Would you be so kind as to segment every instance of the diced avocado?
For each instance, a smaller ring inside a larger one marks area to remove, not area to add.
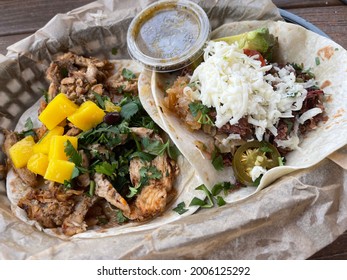
[[[245,49],[255,50],[260,52],[266,59],[271,60],[272,58],[273,52],[278,43],[277,39],[274,35],[270,34],[269,29],[264,27],[265,28],[259,28],[255,30],[244,33],[237,35],[226,37],[215,39],[215,41],[224,41],[230,44],[238,42],[240,48]]]

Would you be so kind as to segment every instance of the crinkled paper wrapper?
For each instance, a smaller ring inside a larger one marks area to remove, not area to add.
[[[154,229],[139,231],[128,234],[92,239],[74,239],[66,241],[48,235],[21,221],[12,214],[6,194],[4,179],[0,183],[0,259],[7,259],[305,259],[334,240],[347,229],[347,197],[346,150],[341,150],[330,159],[326,159],[310,169],[295,172],[280,179],[267,188],[243,200],[221,207],[198,212],[171,223],[164,224]],[[42,96],[42,90],[47,89],[48,84],[45,78],[45,71],[56,54],[68,51],[111,59],[129,58],[126,49],[126,32],[131,19],[142,9],[153,1],[120,0],[106,1],[95,2],[65,14],[57,15],[43,28],[31,36],[9,47],[7,56],[0,56],[0,127],[13,129],[22,113]],[[209,15],[213,29],[224,23],[245,20],[280,20],[277,8],[269,1],[226,1],[198,1]],[[114,49],[118,50],[117,55],[112,54]],[[1,143],[4,135],[0,135]]]

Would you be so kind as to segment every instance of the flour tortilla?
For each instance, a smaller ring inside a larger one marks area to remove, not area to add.
[[[194,196],[203,198],[203,195],[194,189],[201,184],[201,180],[196,174],[195,170],[191,166],[189,162],[180,154],[177,162],[179,167],[180,172],[175,181],[174,187],[177,193],[176,197],[168,206],[167,210],[159,216],[147,222],[131,222],[118,226],[110,228],[97,227],[88,229],[86,232],[80,233],[70,237],[65,236],[62,232],[60,228],[52,229],[48,229],[42,228],[38,222],[28,219],[26,212],[17,206],[19,200],[27,194],[28,188],[23,183],[15,172],[11,169],[7,176],[6,185],[8,197],[11,203],[12,210],[18,218],[27,223],[50,235],[56,236],[62,239],[97,238],[111,236],[155,228],[167,223],[177,220],[185,216],[190,215],[196,211],[198,207],[189,207],[187,212],[181,215],[171,210],[183,201],[187,206]],[[26,111],[21,117],[15,129],[17,131],[23,131],[26,120],[30,117],[35,127],[40,127],[41,123],[38,119],[38,111],[40,99],[35,104]],[[138,75],[143,70],[141,65],[130,60],[120,60],[118,61],[112,61],[115,65],[115,74],[120,69],[126,68]],[[153,120],[160,126],[164,127],[159,116],[152,115]],[[143,79],[138,81],[140,87],[146,87],[147,80]],[[40,187],[45,187],[43,180]]]
[[[248,21],[244,22],[227,24],[220,27],[212,32],[212,39],[235,35],[261,27],[268,27],[270,32],[279,38],[279,49],[274,60],[283,63],[302,63],[314,73],[319,86],[323,88],[328,99],[325,105],[328,121],[321,123],[317,129],[305,135],[300,144],[301,149],[290,152],[286,157],[286,165],[274,168],[266,172],[262,178],[258,187],[246,187],[233,192],[226,197],[226,201],[231,202],[244,198],[259,191],[281,177],[293,171],[313,166],[347,144],[347,121],[346,117],[347,105],[347,52],[341,46],[330,40],[296,25],[283,22],[261,21]],[[232,168],[226,168],[222,171],[216,171],[212,165],[210,160],[204,157],[195,144],[197,140],[207,144],[213,141],[212,137],[200,131],[190,131],[185,124],[163,105],[165,84],[169,80],[174,80],[176,75],[159,74],[153,72],[151,85],[157,111],[162,119],[165,129],[182,153],[193,166],[206,186],[210,188],[215,184],[224,181],[236,182]],[[317,56],[321,64],[316,66]]]

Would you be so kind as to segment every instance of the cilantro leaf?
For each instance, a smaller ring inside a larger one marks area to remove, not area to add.
[[[214,151],[212,153],[212,164],[217,171],[219,171],[223,169],[224,167],[224,163],[223,158],[219,151],[217,147],[215,147]]]
[[[126,222],[127,220],[128,222],[128,218],[126,218],[123,214],[121,210],[117,210],[116,218],[118,223],[118,224],[122,224]]]
[[[217,196],[222,190],[225,193],[231,189],[236,187],[236,185],[232,184],[229,182],[222,182],[214,185],[211,191],[211,192],[213,196]]]
[[[117,55],[118,51],[119,50],[115,47],[114,46],[111,50],[112,55]]]
[[[157,156],[162,155],[166,152],[171,159],[176,160],[177,160],[178,157],[180,153],[176,146],[170,146],[170,142],[169,140],[165,143],[160,142],[162,141],[156,140],[152,140],[147,137],[143,138],[142,138],[141,142],[143,147],[143,150],[149,153],[150,154]]]
[[[148,167],[141,167],[139,173],[140,171],[140,174],[141,178],[145,178],[145,177],[149,179],[161,179],[162,177],[162,173],[157,169],[158,168],[154,166],[150,166]]]
[[[319,66],[320,64],[320,59],[321,58],[317,57],[316,56],[315,61],[316,66]]]
[[[81,166],[82,161],[82,157],[81,156],[68,139],[64,144],[65,147],[64,150],[65,153],[68,158],[68,160],[72,162],[77,166]]]
[[[137,157],[141,159],[142,160],[149,162],[153,160],[155,157],[156,156],[145,152],[137,151],[135,152],[130,155],[130,159]]]
[[[127,196],[129,198],[133,197],[135,195],[140,192],[140,191],[144,186],[148,185],[150,179],[161,179],[163,175],[162,174],[155,166],[144,166],[139,169],[140,180],[137,186],[129,188],[130,192]]]
[[[134,187],[129,187],[130,192],[127,196],[128,198],[132,198],[133,197],[138,193],[139,189],[140,188]]]
[[[123,119],[128,120],[136,114],[139,110],[140,109],[137,103],[133,101],[126,104],[121,107],[121,111],[120,113]]]
[[[178,148],[174,145],[170,146],[169,144],[167,148],[167,153],[169,157],[175,161],[177,161],[177,159],[180,154],[180,152]]]
[[[189,206],[198,206],[206,208],[208,208],[210,208],[206,206],[208,206],[208,203],[207,202],[196,197],[194,197],[190,203]],[[211,205],[210,207],[212,207]]]
[[[104,100],[101,95],[94,91],[92,91],[93,95],[94,95],[98,105],[101,109],[105,110],[105,104]]]
[[[266,146],[261,147],[259,150],[262,152],[267,153],[271,153],[274,151],[272,149]]]
[[[136,78],[136,75],[130,70],[126,68],[123,68],[122,72],[122,76],[127,80],[131,80]]]
[[[25,131],[24,129],[21,133],[18,134],[22,137],[32,136],[35,137],[36,135],[36,134],[33,128],[33,123],[30,117],[28,119],[27,117],[24,127],[25,127]]]
[[[197,121],[202,124],[214,125],[208,114],[210,111],[210,109],[206,106],[199,102],[193,102],[189,104],[189,108],[194,118],[197,118],[198,116],[198,120]]]
[[[213,202],[213,198],[211,193],[204,184],[202,184],[196,188],[196,190],[200,190],[204,192],[205,193],[207,197],[207,202],[203,205],[199,205],[204,208],[209,208],[213,207],[214,203]],[[196,202],[198,202],[198,200],[202,200],[195,197],[195,198],[192,199]]]
[[[169,145],[169,142],[163,143],[161,141],[157,140],[152,140],[147,137],[141,139],[143,140],[141,141],[144,148],[144,150],[153,155],[162,155],[166,150]]]
[[[108,176],[113,176],[118,166],[119,165],[115,162],[111,163],[113,164],[106,162],[102,162],[98,164],[94,167],[94,168],[97,173],[104,174]]]
[[[220,207],[226,204],[225,200],[220,196],[217,196],[217,205]]]
[[[30,117],[28,118],[27,119],[25,123],[25,128],[28,130],[32,130],[33,128],[33,123]]]
[[[171,209],[176,212],[180,215],[181,215],[188,211],[189,210],[184,207],[186,207],[184,202],[179,203],[175,208]]]
[[[71,178],[72,179],[73,179],[79,176],[80,174],[80,170],[75,166],[72,173]]]

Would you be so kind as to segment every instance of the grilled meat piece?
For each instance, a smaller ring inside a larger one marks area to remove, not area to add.
[[[137,78],[131,79],[130,80],[125,78],[121,73],[122,72],[119,72],[114,75],[108,78],[106,82],[106,87],[108,91],[111,95],[118,95],[124,93],[124,92],[129,93],[136,95],[138,94],[138,83]]]
[[[218,129],[218,133],[232,134],[239,134],[242,140],[243,139],[244,140],[251,139],[253,134],[253,125],[249,123],[246,117],[244,117],[240,119],[237,124],[233,125],[232,125],[229,123],[228,123],[224,125],[220,128]]]
[[[98,198],[96,197],[89,197],[85,195],[83,195],[79,197],[78,201],[75,206],[73,212],[63,221],[62,228],[64,234],[68,236],[70,236],[83,232],[87,230],[87,225],[85,221],[85,217],[88,211],[92,206],[96,200]]]
[[[18,205],[21,208],[25,210],[29,219],[34,220],[40,223],[43,227],[48,228],[54,228],[62,225],[64,221],[73,211],[75,203],[75,196],[80,194],[80,192],[74,191],[67,191],[65,192],[63,188],[55,186],[52,182],[47,190],[31,189],[24,197],[19,200]]]
[[[138,220],[142,221],[155,216],[163,212],[166,206],[171,199],[172,198],[171,193],[173,190],[173,186],[174,180],[178,172],[178,169],[175,163],[169,159],[166,153],[163,154],[156,157],[150,162],[145,162],[137,158],[131,159],[129,168],[130,178],[133,186],[138,186],[141,180],[140,169],[144,167],[154,166],[161,174],[161,179],[150,179],[147,185],[142,186],[140,193],[136,197],[135,201],[131,206],[131,215],[126,217],[132,220]],[[132,128],[132,132],[142,138],[147,137],[157,140],[162,141],[159,135],[154,134],[152,130],[144,128]]]
[[[117,191],[113,186],[105,177],[103,174],[95,173],[94,178],[96,185],[95,194],[100,197],[104,198],[111,204],[115,206],[122,211],[124,215],[129,216],[130,212],[130,208],[127,202]]]
[[[48,92],[49,99],[51,100],[60,92],[65,93],[69,99],[73,100],[77,103],[81,103],[88,99],[93,96],[86,97],[91,89],[97,89],[93,86],[97,84],[101,84],[105,82],[107,78],[111,76],[114,66],[111,62],[100,60],[96,58],[88,58],[74,54],[70,52],[60,56],[54,61],[51,64],[47,71],[47,77],[50,82],[50,86]],[[102,94],[100,90],[100,86],[98,86],[97,93]]]
[[[134,187],[139,184],[141,179],[140,174],[140,168],[147,166],[154,166],[161,174],[161,179],[150,179],[147,185],[143,186],[140,192],[137,196],[134,203],[131,206],[132,211],[130,216],[127,217],[133,220],[139,220],[141,221],[156,216],[164,211],[166,206],[172,198],[171,192],[173,191],[173,187],[174,179],[178,171],[175,164],[165,155],[158,156],[152,161],[149,163],[136,158],[131,160],[129,169],[131,181]]]

